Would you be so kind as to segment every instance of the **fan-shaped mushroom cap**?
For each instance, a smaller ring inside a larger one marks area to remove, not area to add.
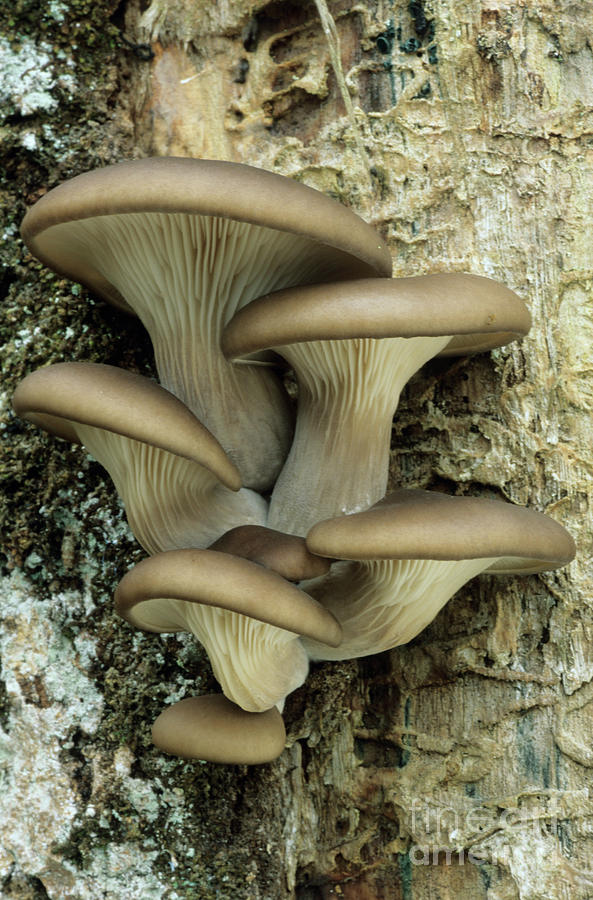
[[[279,291],[253,301],[237,313],[225,329],[222,340],[223,351],[228,358],[238,358],[256,351],[318,341],[341,341],[366,338],[376,339],[451,336],[441,355],[466,354],[494,348],[525,335],[530,328],[531,317],[524,303],[514,292],[490,278],[462,273],[439,274],[387,279],[365,279],[329,284],[308,285]]]
[[[291,535],[262,526],[252,525],[243,525],[230,530],[209,547],[210,549],[242,557],[271,569],[289,581],[297,582],[322,576],[329,572],[331,561],[308,551],[304,538]]]
[[[22,237],[32,253],[49,267],[87,286],[110,302],[129,308],[124,297],[91,260],[80,255],[75,244],[69,244],[65,236],[76,228],[63,230],[62,226],[96,217],[128,214],[179,213],[229,219],[296,235],[328,249],[328,273],[344,273],[343,277],[355,277],[355,272],[391,276],[391,259],[388,249],[374,230],[350,210],[316,190],[285,177],[247,165],[211,160],[161,157],[129,161],[81,174],[49,191],[27,212],[21,227]]]
[[[221,608],[297,634],[309,636],[333,646],[340,645],[341,629],[334,617],[315,601],[277,573],[246,559],[217,551],[183,549],[164,552],[143,560],[126,573],[116,589],[115,599],[117,612],[134,626],[150,631],[161,632],[187,630],[183,614],[180,621],[180,603],[172,604],[173,600],[188,604],[187,614],[195,604]]]
[[[137,312],[152,338],[160,381],[181,399],[215,435],[240,470],[245,485],[261,489],[271,486],[288,450],[293,429],[287,399],[275,372],[252,365],[231,368],[218,350],[221,329],[238,308],[263,293],[297,283],[365,275],[390,275],[390,253],[372,228],[347,209],[314,190],[277,175],[242,165],[206,160],[156,158],[123,163],[81,175],[47,193],[24,217],[22,236],[32,252],[55,270],[87,285],[112,303]]]
[[[351,562],[339,562],[329,576],[306,585],[307,591],[332,611],[343,627],[343,642],[335,651],[311,641],[304,642],[311,657],[317,659],[341,659],[372,654],[408,642],[430,623],[447,601],[462,585],[480,573],[508,574],[537,572],[567,564],[575,555],[574,541],[561,525],[543,514],[494,500],[470,497],[457,497],[417,490],[400,490],[389,496],[368,511],[318,523],[307,535],[307,545],[311,551]]]
[[[473,351],[490,348],[523,335],[531,322],[525,305],[512,291],[488,278],[460,273],[393,279],[372,279],[292,288],[259,298],[238,312],[224,330],[221,344],[228,359],[270,348],[284,356],[296,371],[299,393],[296,431],[290,453],[273,491],[268,526],[303,535],[320,518],[362,510],[380,499],[386,491],[392,418],[404,383],[430,358],[441,353]]]
[[[18,414],[64,439],[82,444],[109,472],[124,503],[130,527],[140,543],[150,554],[174,547],[205,547],[227,530],[240,523],[260,523],[266,520],[267,505],[263,498],[249,489],[240,489],[239,473],[214,437],[176,397],[150,380],[114,367],[88,363],[63,363],[36,371],[23,380],[15,392],[12,404]]]
[[[280,756],[284,748],[286,736],[282,717],[276,708],[257,713],[246,712],[221,695],[206,695],[182,700],[165,709],[154,722],[152,729],[153,743],[163,751],[183,758],[196,759],[225,764],[243,764],[252,765],[270,762]]]
[[[44,367],[28,375],[18,386],[13,396],[13,408],[17,414],[47,431],[73,443],[81,443],[76,431],[75,424],[86,425],[114,433],[161,449],[193,461],[207,468],[230,490],[238,491],[241,486],[240,474],[216,439],[178,398],[156,383],[142,376],[116,367],[86,362],[67,362]]]
[[[301,685],[307,674],[307,659],[298,636],[307,634],[320,643],[339,644],[342,631],[333,615],[293,585],[274,572],[248,560],[211,550],[179,550],[160,554],[142,561],[124,576],[115,593],[116,611],[135,627],[158,632],[189,631],[195,635],[207,651],[215,674],[226,696],[245,709],[256,711],[268,708],[283,701],[287,694]]]
[[[345,560],[427,559],[436,560],[457,560],[496,557],[498,561],[488,569],[501,574],[534,573],[567,565],[574,557],[576,550],[572,536],[555,520],[534,510],[488,498],[452,496],[437,492],[401,489],[392,493],[367,511],[318,523],[307,535],[306,542],[310,552]]]

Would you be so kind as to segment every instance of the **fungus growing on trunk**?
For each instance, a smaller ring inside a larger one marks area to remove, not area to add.
[[[178,396],[217,438],[239,469],[244,485],[262,490],[271,486],[287,454],[293,429],[287,399],[275,372],[256,364],[229,366],[218,346],[223,327],[239,308],[264,293],[297,284],[330,279],[392,274],[389,252],[374,230],[348,209],[312,189],[285,178],[253,167],[225,162],[179,158],[155,158],[123,163],[81,175],[48,192],[25,216],[21,233],[31,252],[56,271],[82,283],[116,305],[137,313],[151,335],[161,384]]]
[[[30,250],[58,272],[79,281],[121,309],[138,315],[150,333],[162,387],[131,373],[90,363],[59,364],[27,376],[14,395],[15,411],[68,441],[83,443],[109,471],[124,502],[131,528],[151,556],[125,574],[115,593],[116,610],[133,625],[152,632],[189,631],[202,641],[225,696],[188,698],[166,709],[153,724],[153,740],[168,753],[225,763],[261,763],[278,757],[286,741],[280,710],[287,694],[304,683],[310,659],[343,659],[375,653],[409,641],[425,627],[460,586],[480,572],[529,573],[566,564],[574,555],[574,543],[562,527],[544,515],[495,501],[400,490],[379,501],[386,489],[392,417],[405,381],[432,356],[480,352],[521,336],[530,327],[529,313],[514,293],[489,279],[460,273],[392,279],[389,252],[373,230],[353,213],[314,190],[268,172],[237,164],[191,159],[151,159],[125,163],[79,176],[46,194],[26,215],[21,232]],[[300,394],[296,432],[288,458],[292,427],[287,395],[262,351],[280,352],[296,372]],[[271,511],[258,492],[270,489],[282,468],[272,494]]]
[[[260,711],[282,703],[285,697],[303,683],[308,671],[308,660],[298,636],[305,636],[321,644],[338,645],[341,640],[341,629],[334,616],[313,599],[276,573],[249,560],[214,550],[179,550],[159,554],[142,561],[127,573],[118,586],[115,596],[116,611],[131,624],[144,630],[162,633],[181,631],[193,633],[206,648],[215,675],[227,697],[245,710]]]
[[[364,280],[293,288],[262,297],[238,312],[223,332],[222,347],[228,358],[236,359],[258,350],[272,349],[286,358],[295,371],[299,388],[297,422],[292,448],[272,493],[268,526],[303,535],[320,519],[363,509],[383,498],[387,486],[391,425],[401,390],[412,374],[435,355],[483,351],[524,335],[530,326],[530,316],[523,302],[509,289],[488,278],[462,274],[442,274],[409,278]]]
[[[306,538],[309,551],[341,560],[330,575],[302,586],[335,615],[343,629],[343,642],[335,650],[307,639],[304,643],[311,658],[339,660],[374,654],[408,642],[427,626],[460,587],[481,572],[496,574],[528,574],[567,565],[574,557],[575,546],[571,536],[558,522],[541,513],[492,499],[452,496],[420,490],[398,490],[365,512],[323,521],[313,527]]]
[[[307,548],[304,538],[280,532],[263,526],[246,525],[237,527],[229,531],[211,545],[210,549],[239,556],[271,569],[289,581],[298,582],[322,576],[329,572],[331,561],[320,556],[312,554]]]
[[[237,524],[265,522],[268,506],[256,492],[241,487],[239,473],[216,439],[175,396],[149,379],[115,367],[91,363],[73,362],[48,366],[28,375],[19,385],[13,397],[13,406],[17,414],[63,439],[82,444],[108,471],[124,504],[130,528],[141,545],[150,553],[173,548],[206,546]]]
[[[155,721],[152,728],[153,743],[163,751],[183,758],[196,759],[225,764],[243,764],[252,765],[270,762],[278,757],[284,749],[286,736],[282,717],[276,708],[257,713],[246,712],[221,695],[205,695],[197,697],[185,698],[164,710]]]

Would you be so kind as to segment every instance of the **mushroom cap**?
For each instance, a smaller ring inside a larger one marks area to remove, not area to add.
[[[91,263],[72,251],[67,242],[51,232],[53,226],[98,216],[148,212],[197,214],[232,219],[299,235],[344,254],[344,263],[356,277],[374,274],[385,276],[391,275],[391,259],[388,249],[374,229],[350,210],[316,190],[285,177],[246,165],[212,160],[165,157],[130,161],[85,173],[61,184],[44,195],[26,214],[21,229],[23,239],[32,253],[55,271],[84,284],[114,304],[129,310],[129,306],[118,291]]]
[[[183,758],[196,759],[225,764],[243,764],[252,765],[270,762],[280,756],[284,748],[286,736],[282,717],[275,707],[263,712],[248,712],[237,706],[222,695],[206,695],[183,699],[164,710],[155,721],[152,727],[152,738],[155,745],[163,751]]]
[[[80,443],[73,422],[103,429],[157,447],[198,463],[208,469],[229,489],[237,491],[241,488],[240,474],[215,438],[179,399],[164,388],[147,378],[116,367],[86,362],[68,362],[42,368],[27,376],[18,386],[13,397],[13,408],[18,415],[70,442]]]
[[[461,273],[443,274],[387,279],[366,279],[285,289],[254,300],[235,315],[223,332],[222,347],[227,358],[235,358],[265,349],[312,341],[375,338],[434,336],[454,336],[441,355],[461,354],[490,349],[522,336],[529,330],[531,319],[524,302],[511,290],[489,278]]]
[[[341,629],[334,616],[301,590],[274,572],[246,559],[213,550],[193,550],[183,549],[163,552],[142,561],[126,573],[115,591],[116,611],[134,626],[149,631],[166,632],[179,630],[179,620],[174,615],[167,619],[167,600],[177,600],[217,607],[241,614],[299,635],[307,636],[331,646],[338,646],[341,640]],[[153,618],[150,613],[157,607],[158,619]]]
[[[492,499],[471,497],[459,497],[421,490],[398,490],[366,511],[317,523],[308,533],[306,541],[310,551],[324,556],[351,560],[414,559],[450,560],[498,558],[487,571],[502,573],[524,573],[537,572],[568,564],[575,556],[575,544],[569,533],[553,519],[539,512]]]
[[[245,558],[274,571],[289,581],[297,582],[323,576],[329,572],[331,561],[308,551],[304,538],[282,532],[259,525],[243,525],[230,530],[220,537],[209,549]]]

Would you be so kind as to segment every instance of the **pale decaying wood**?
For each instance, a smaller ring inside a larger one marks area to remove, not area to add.
[[[533,900],[593,897],[592,808],[593,641],[591,548],[593,323],[590,213],[593,208],[593,61],[590,5],[566,0],[509,4],[493,0],[453,0],[409,4],[403,0],[326,4],[339,35],[342,66],[366,155],[364,159],[332,72],[331,53],[314,4],[154,0],[143,12],[131,1],[126,10],[126,33],[152,46],[155,55],[122,93],[115,128],[132,125],[137,154],[204,156],[250,163],[296,178],[337,197],[379,228],[392,248],[395,276],[452,270],[488,275],[516,290],[530,305],[534,326],[525,341],[481,357],[430,365],[407,389],[395,423],[391,484],[486,492],[547,512],[571,530],[580,551],[570,568],[538,577],[474,580],[412,645],[359,663],[325,665],[287,706],[290,746],[269,775],[254,774],[251,790],[265,798],[257,836],[241,834],[246,855],[243,896],[251,898],[472,898]],[[266,846],[271,868],[284,874],[272,890],[261,862],[251,864],[251,841]],[[192,830],[190,808],[179,813],[180,829]],[[171,897],[202,896],[181,885]],[[30,870],[44,870],[36,857]]]

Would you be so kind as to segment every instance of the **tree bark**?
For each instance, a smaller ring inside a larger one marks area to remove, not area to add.
[[[590,220],[593,207],[593,63],[590,4],[565,0],[504,4],[495,0],[381,0],[300,2],[139,0],[57,0],[46,5],[2,0],[0,45],[1,183],[3,226],[0,332],[3,341],[1,390],[3,575],[0,596],[0,882],[3,896],[18,898],[216,898],[220,900],[414,900],[455,897],[459,900],[585,900],[593,895],[592,828],[593,621],[591,611],[591,428],[593,316]],[[392,250],[395,276],[462,270],[497,278],[526,299],[534,321],[526,339],[486,355],[430,363],[405,390],[394,425],[390,484],[493,496],[544,511],[569,528],[579,548],[572,566],[536,577],[476,579],[456,595],[431,626],[409,645],[358,661],[319,665],[286,704],[288,746],[277,763],[252,769],[185,762],[165,757],[151,746],[149,725],[165,705],[193,692],[216,689],[204,653],[186,636],[157,637],[134,632],[113,614],[112,592],[123,572],[141,557],[106,474],[84,452],[45,437],[12,416],[9,398],[23,374],[49,362],[84,358],[154,374],[151,347],[140,326],[34,261],[17,238],[24,208],[57,183],[90,168],[148,154],[210,157],[253,164],[305,182],[350,206],[380,231]]]

